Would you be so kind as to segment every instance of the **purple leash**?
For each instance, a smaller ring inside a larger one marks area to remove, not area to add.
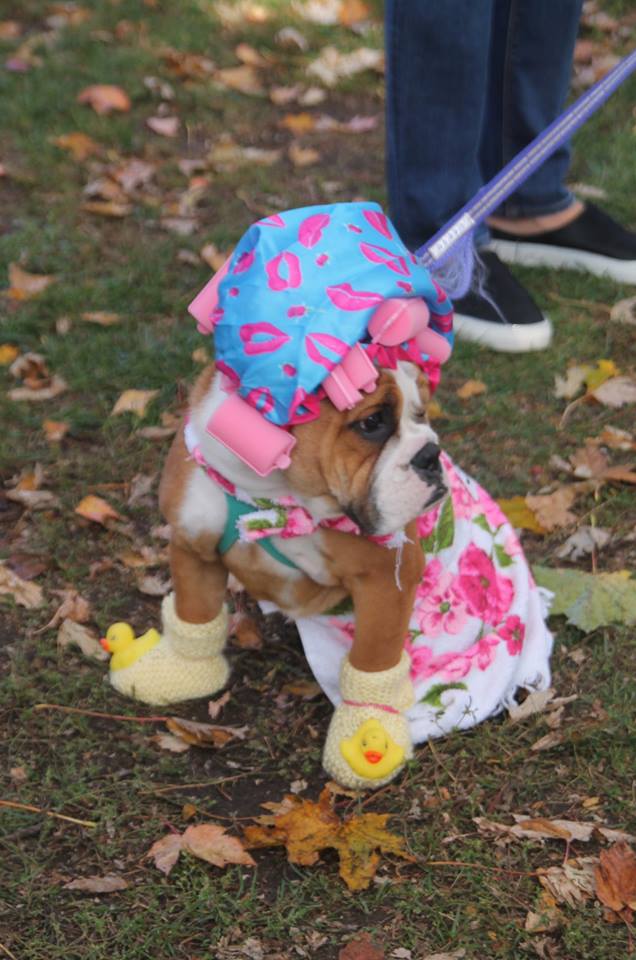
[[[501,204],[522,183],[600,107],[618,87],[636,68],[636,48],[575,102],[511,161],[462,208],[458,213],[415,253],[425,266],[436,271],[446,260],[455,254],[455,247],[461,241],[465,242],[469,233]]]

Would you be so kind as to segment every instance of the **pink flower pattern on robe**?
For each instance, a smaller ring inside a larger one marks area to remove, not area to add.
[[[494,564],[484,550],[470,543],[459,560],[458,591],[465,601],[469,612],[475,616],[480,617],[486,624],[496,625],[508,610],[513,600],[514,588],[510,579],[497,573]]]

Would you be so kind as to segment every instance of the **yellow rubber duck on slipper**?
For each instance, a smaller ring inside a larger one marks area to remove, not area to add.
[[[222,652],[227,638],[228,624],[227,610],[224,605],[216,618],[204,624],[191,624],[180,619],[176,612],[173,592],[164,599],[162,606],[163,633],[153,629],[136,638],[132,626],[122,622],[112,624],[102,641],[102,646],[112,654],[110,665],[110,682],[118,692],[147,704],[162,705],[213,695],[226,685],[230,668]]]

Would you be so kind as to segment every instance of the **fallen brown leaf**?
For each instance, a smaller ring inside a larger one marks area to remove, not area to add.
[[[636,381],[626,376],[617,376],[607,380],[593,390],[589,391],[588,396],[596,400],[602,404],[614,408],[618,408],[626,404],[636,403]]]
[[[146,858],[152,859],[159,870],[168,876],[175,865],[181,852],[185,851],[196,857],[221,868],[231,864],[238,864],[246,866],[256,866],[253,860],[239,839],[228,835],[223,827],[212,824],[202,824],[187,827],[183,834],[172,833],[157,841],[146,854]]]
[[[384,950],[376,945],[371,939],[370,935],[366,932],[359,933],[341,949],[338,954],[338,960],[385,960],[386,956]]]
[[[512,825],[501,824],[482,817],[473,818],[480,832],[512,837],[518,839],[522,838],[538,840],[549,839],[561,839],[569,843],[573,841],[588,842],[593,838],[595,831],[608,841],[632,841],[636,838],[626,832],[606,827],[596,822],[586,822],[555,819],[549,820],[545,818],[529,818],[523,815],[513,813],[512,815],[516,822]]]
[[[569,525],[576,522],[577,518],[569,509],[581,491],[581,485],[573,485],[559,487],[554,493],[539,495],[526,495],[525,501],[530,509],[534,514],[540,526],[545,530],[549,532],[557,528]]]
[[[79,594],[75,588],[69,588],[65,589],[53,591],[62,597],[62,602],[51,618],[39,631],[43,631],[57,627],[65,618],[78,623],[84,623],[91,619],[91,607],[89,602]]]
[[[11,501],[16,502],[23,506],[27,510],[31,511],[57,509],[60,507],[60,501],[52,492],[44,490],[24,490],[14,489],[6,492],[6,498]]]
[[[286,114],[279,122],[280,126],[288,130],[293,134],[297,136],[313,131],[316,124],[316,118],[311,114],[304,112],[295,114]]]
[[[42,424],[46,439],[50,443],[56,443],[61,441],[68,432],[70,428],[70,424],[68,422],[45,419]]]
[[[7,294],[12,300],[22,301],[31,299],[39,295],[51,285],[57,281],[56,275],[43,275],[31,274],[15,263],[10,263],[8,269],[9,283],[10,285]]]
[[[610,320],[620,323],[631,325],[636,325],[636,297],[632,297],[617,302],[611,309],[610,314]]]
[[[230,691],[225,691],[220,697],[215,700],[209,701],[208,706],[208,713],[211,720],[216,720],[224,707],[230,699]]]
[[[300,680],[300,681],[285,683],[281,688],[281,693],[291,695],[307,701],[313,699],[322,693],[322,689],[317,682],[310,680]]]
[[[82,203],[81,208],[85,211],[100,216],[104,216],[114,218],[123,218],[127,216],[132,212],[133,208],[129,203],[125,202],[103,200],[95,200]]]
[[[159,390],[150,390],[128,389],[123,392],[116,402],[111,413],[112,416],[128,412],[133,413],[140,418],[145,417],[146,409],[150,402],[159,394]]]
[[[86,495],[76,507],[74,512],[84,518],[100,524],[106,526],[109,520],[123,520],[122,516],[106,501],[95,495]]]
[[[247,65],[217,70],[214,75],[214,81],[224,87],[247,95],[258,96],[264,95],[264,88],[260,75],[254,67]]]
[[[384,828],[390,816],[370,813],[353,816],[341,821],[333,808],[333,795],[325,788],[320,795],[318,803],[293,796],[291,809],[274,817],[273,824],[271,818],[257,818],[254,826],[248,826],[244,832],[249,847],[281,845],[286,846],[289,862],[313,866],[318,860],[320,851],[325,848],[336,848],[340,861],[340,875],[350,890],[366,889],[370,886],[380,860],[380,852],[398,856],[409,861],[414,859],[405,849],[403,838],[393,835]]]
[[[195,746],[217,748],[222,747],[233,739],[245,740],[249,727],[231,727],[207,724],[176,717],[169,717],[166,721],[166,725],[171,733],[179,737],[187,743]]]
[[[223,265],[232,251],[219,251],[214,243],[207,243],[200,249],[200,256],[203,261],[215,271],[219,270]]]
[[[146,574],[137,577],[137,589],[142,593],[149,596],[162,597],[166,595],[170,590],[172,585],[170,577],[165,578],[155,575]]]
[[[12,364],[19,355],[19,348],[12,344],[0,344],[0,366],[6,366]]]
[[[168,48],[163,51],[162,56],[168,67],[175,75],[182,79],[197,80],[203,80],[213,75],[217,69],[215,63],[207,57],[174,49]]]
[[[599,860],[595,857],[570,859],[561,866],[555,866],[542,870],[538,880],[544,888],[559,902],[565,903],[574,908],[594,895],[594,869]]]
[[[127,889],[129,884],[123,877],[112,874],[108,874],[102,877],[96,876],[92,876],[83,878],[79,878],[66,883],[63,888],[67,890],[73,890],[90,893],[102,894]]]
[[[486,384],[478,380],[468,380],[456,391],[456,395],[463,400],[467,400],[487,392],[487,388]]]
[[[254,860],[244,848],[240,840],[227,834],[224,828],[213,824],[190,825],[182,835],[182,849],[196,857],[221,868],[231,863],[249,866],[255,866]]]
[[[303,147],[293,140],[288,149],[288,155],[292,163],[295,167],[302,168],[314,165],[320,161],[321,157],[320,153],[312,147]]]
[[[0,560],[0,595],[12,595],[16,603],[28,609],[34,609],[40,607],[43,602],[43,592],[41,587],[34,583],[24,580],[15,573],[7,566],[5,561]]]
[[[350,53],[343,53],[333,46],[327,46],[322,49],[318,57],[309,64],[306,71],[308,75],[317,77],[325,86],[330,87],[335,86],[340,80],[367,70],[373,70],[380,73],[384,73],[384,54],[383,50],[360,47]]]
[[[518,529],[526,529],[540,535],[544,534],[548,531],[542,526],[534,512],[530,508],[525,497],[517,496],[509,499],[498,499],[498,504],[513,526]]]
[[[636,910],[636,857],[633,850],[624,842],[615,843],[608,851],[602,850],[599,856],[599,864],[595,871],[595,891],[598,898],[604,905],[630,922],[632,918],[631,911]]]
[[[107,84],[98,84],[88,86],[78,94],[77,101],[82,104],[88,104],[98,115],[106,115],[112,112],[128,112],[131,108],[131,102],[129,96],[121,87]]]
[[[146,124],[149,129],[158,135],[169,138],[175,138],[178,134],[180,126],[180,121],[178,117],[172,116],[153,116],[146,119]]]
[[[172,734],[163,732],[165,733],[159,733],[150,738],[154,742],[162,749],[177,753],[187,752],[190,748],[190,744],[187,743],[180,738],[175,736]]]
[[[92,660],[101,661],[108,660],[109,655],[101,646],[95,633],[81,624],[69,619],[64,619],[61,624],[57,636],[57,644],[59,648],[64,649],[68,647],[78,647],[85,656]]]
[[[67,134],[63,134],[52,139],[52,143],[61,149],[69,151],[77,162],[82,162],[91,156],[101,154],[102,148],[97,142],[87,135],[81,132],[78,131]]]
[[[557,929],[563,922],[563,915],[556,905],[556,901],[552,895],[546,890],[542,890],[535,905],[535,909],[528,912],[525,919],[524,926],[524,930],[529,933],[534,934],[553,931]]]
[[[234,50],[236,57],[243,63],[258,68],[267,68],[271,67],[272,63],[271,59],[264,57],[257,49],[244,42],[240,42]]]
[[[122,318],[120,314],[107,311],[87,311],[80,315],[82,320],[105,327],[116,325],[120,323]]]

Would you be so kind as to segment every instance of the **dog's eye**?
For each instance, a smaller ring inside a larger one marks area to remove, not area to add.
[[[388,406],[383,406],[378,410],[364,418],[351,424],[351,428],[353,429],[366,439],[375,442],[384,442],[393,433],[395,425],[392,409]]]

